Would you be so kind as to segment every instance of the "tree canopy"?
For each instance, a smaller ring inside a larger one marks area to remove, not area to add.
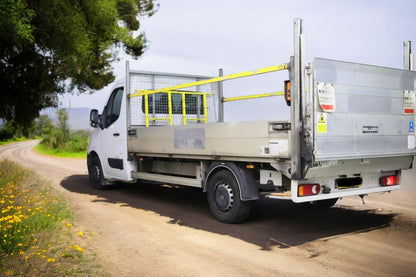
[[[75,90],[82,91],[100,89],[114,80],[111,64],[117,57],[117,50],[121,49],[136,59],[143,53],[148,45],[144,33],[134,32],[140,29],[140,18],[153,15],[157,8],[154,0],[0,0],[0,117],[8,121],[13,121],[23,127],[29,126],[43,108],[57,105],[58,94]]]

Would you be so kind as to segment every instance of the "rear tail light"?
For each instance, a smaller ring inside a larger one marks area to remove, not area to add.
[[[321,186],[318,184],[307,184],[303,185],[299,185],[298,190],[298,196],[306,196],[315,195],[319,194],[321,190]]]
[[[291,85],[290,81],[286,80],[285,82],[284,80],[284,93],[286,102],[288,106],[291,106]]]
[[[392,176],[388,176],[382,177],[380,178],[379,182],[381,186],[391,186],[398,185],[399,183],[399,176],[395,175],[390,175]]]

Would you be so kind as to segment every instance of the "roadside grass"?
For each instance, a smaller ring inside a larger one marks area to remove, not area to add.
[[[3,145],[15,142],[19,142],[24,141],[29,139],[25,137],[17,137],[19,138],[14,137],[4,141],[0,141],[0,145]]]
[[[40,143],[35,148],[36,151],[43,154],[61,157],[72,158],[86,158],[87,154],[87,151],[70,152],[65,150],[59,149],[48,149],[45,145]]]
[[[92,238],[95,234],[85,234],[73,227],[73,216],[70,208],[63,198],[50,185],[30,171],[24,169],[9,161],[0,161],[0,276],[108,276],[95,260],[94,253],[84,250],[87,240]]]

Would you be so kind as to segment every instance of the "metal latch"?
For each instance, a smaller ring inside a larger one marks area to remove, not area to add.
[[[291,129],[291,123],[287,122],[271,122],[269,126],[270,133],[271,132],[287,131]]]

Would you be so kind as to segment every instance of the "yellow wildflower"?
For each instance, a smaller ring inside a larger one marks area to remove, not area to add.
[[[82,253],[85,251],[81,248],[81,247],[77,245],[73,245],[72,247],[76,249],[78,251]]]

